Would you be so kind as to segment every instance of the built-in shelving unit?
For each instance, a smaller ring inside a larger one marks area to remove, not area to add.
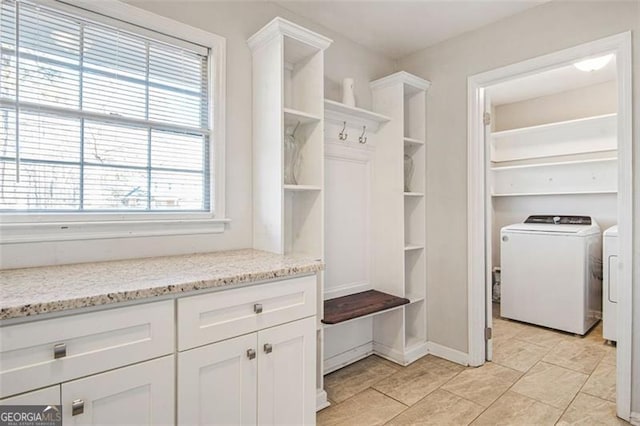
[[[327,99],[324,100],[325,111],[325,120],[328,122],[336,122],[340,124],[345,123],[349,127],[354,127],[360,129],[365,126],[368,131],[375,133],[381,124],[388,122],[391,118],[381,114],[375,113],[365,109],[346,105],[342,103]]]
[[[504,197],[534,195],[556,195],[610,193],[617,191],[617,160],[616,113],[598,116],[496,132],[491,134],[491,194],[495,197]]]
[[[426,95],[430,82],[405,72],[400,72],[371,83],[374,111],[392,118],[379,132],[381,142],[376,146],[373,200],[373,245],[373,287],[378,290],[409,299],[410,303],[404,305],[402,310],[394,310],[374,317],[374,349],[377,353],[402,365],[407,365],[427,353],[426,253],[424,249],[426,242],[426,201],[424,196],[426,185]],[[405,179],[405,164],[413,167],[413,173]]]
[[[277,16],[248,40],[253,58],[253,233],[254,248],[282,254],[300,254],[319,259],[324,257],[324,81],[324,51],[332,43],[330,39]],[[284,183],[284,139],[288,128],[296,128],[296,138],[300,144],[301,165],[296,185]],[[320,320],[323,314],[323,283],[321,274],[318,285],[317,364],[318,409],[329,405],[323,387],[322,355],[323,351],[323,332]]]
[[[383,312],[410,303],[410,299],[396,296],[374,290],[370,290],[324,301],[324,316],[323,323],[332,325],[366,316]]]

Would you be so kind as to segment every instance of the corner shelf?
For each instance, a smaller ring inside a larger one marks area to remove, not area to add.
[[[374,290],[367,291],[353,294],[324,301],[324,314],[323,323],[331,325],[366,316],[372,314],[379,313],[411,303],[409,299],[400,297]]]
[[[346,121],[347,126],[360,128],[365,125],[368,131],[375,133],[380,125],[391,120],[390,117],[357,107],[352,107],[336,101],[324,99],[325,121],[341,124]]]

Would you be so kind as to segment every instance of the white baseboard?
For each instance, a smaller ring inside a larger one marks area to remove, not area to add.
[[[414,345],[409,348],[405,350],[404,356],[405,364],[406,365],[410,364],[429,353],[428,350],[427,342]]]
[[[634,426],[640,426],[640,413],[636,412],[631,412],[629,422]]]
[[[428,353],[433,355],[465,366],[469,366],[469,358],[468,354],[433,342],[427,342]]]
[[[373,342],[369,342],[356,347],[327,359],[324,360],[324,369],[323,374],[327,374],[344,367],[368,356],[373,354]]]
[[[373,350],[375,354],[381,357],[393,362],[405,366],[409,364],[405,360],[405,354],[401,352],[382,344],[378,342],[373,342]]]
[[[328,400],[327,393],[322,389],[317,389],[316,404],[316,411],[319,411],[331,405]]]

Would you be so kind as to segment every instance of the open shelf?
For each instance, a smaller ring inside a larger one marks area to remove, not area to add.
[[[299,185],[285,184],[283,188],[287,191],[320,191],[323,189],[319,186],[311,185]]]
[[[322,118],[318,116],[301,111],[290,108],[283,108],[285,126],[295,126],[298,122],[303,125],[306,124],[316,123],[321,122]]]
[[[407,197],[423,197],[424,195],[424,193],[418,192],[404,192],[404,195]]]
[[[586,191],[564,192],[533,192],[511,193],[494,193],[490,195],[493,197],[509,197],[532,196],[537,196],[560,195],[588,195],[611,194],[617,194],[617,190],[604,190],[600,191]]]
[[[361,128],[363,125],[366,126],[368,131],[376,132],[380,124],[390,121],[390,117],[357,107],[352,107],[336,101],[325,99],[324,102],[325,116],[325,120],[340,123],[346,122],[348,126],[353,126]]]
[[[420,250],[424,249],[424,247],[423,245],[413,244],[406,244],[404,250],[406,251],[404,252],[411,251]]]
[[[378,313],[410,303],[409,299],[395,296],[375,290],[369,290],[367,291],[353,294],[324,301],[324,317],[322,322],[326,324],[335,324],[375,313]]]
[[[408,145],[423,145],[426,143],[422,140],[408,137],[405,136],[404,139],[404,143]]]

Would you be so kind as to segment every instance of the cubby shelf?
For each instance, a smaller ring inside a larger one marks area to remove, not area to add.
[[[406,251],[404,252],[419,250],[425,249],[423,245],[411,244],[406,244],[404,250]]]
[[[404,136],[404,143],[408,145],[419,145],[417,146],[423,145],[426,143],[422,140],[417,139]]]
[[[318,123],[323,119],[316,115],[311,114],[301,111],[290,108],[283,108],[285,126],[296,125],[297,123],[304,124]]]
[[[283,186],[286,191],[320,191],[323,189],[319,186],[311,185],[298,185],[286,184]]]
[[[423,197],[424,195],[423,193],[419,192],[404,192],[404,195],[408,197]]]

